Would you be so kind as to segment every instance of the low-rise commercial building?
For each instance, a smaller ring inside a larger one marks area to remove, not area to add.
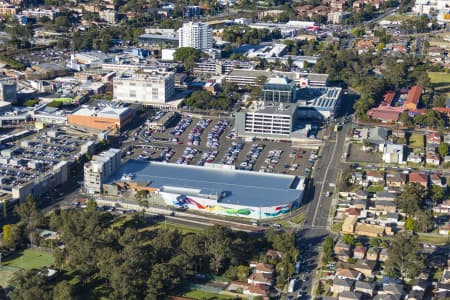
[[[99,130],[105,130],[114,129],[119,130],[126,125],[132,121],[134,115],[134,111],[127,107],[119,107],[107,106],[101,109],[95,108],[83,107],[73,113],[68,115],[67,118],[68,124],[83,127]]]

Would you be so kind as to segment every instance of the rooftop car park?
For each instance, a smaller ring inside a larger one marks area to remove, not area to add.
[[[179,164],[202,166],[212,164],[221,164],[228,168],[251,171],[273,173],[281,173],[297,175],[309,175],[315,160],[310,159],[311,151],[306,149],[293,148],[291,143],[266,140],[247,141],[236,136],[230,119],[211,119],[193,117],[184,115],[180,117],[178,122],[173,122],[172,126],[163,130],[155,130],[149,127],[138,128],[136,141],[134,143],[134,149],[127,155],[123,154],[129,158],[152,161],[160,161]]]

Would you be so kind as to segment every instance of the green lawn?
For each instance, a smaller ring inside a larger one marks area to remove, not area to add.
[[[9,270],[4,269],[0,269],[0,286],[5,287],[7,287],[14,274],[14,272]]]
[[[202,228],[194,227],[178,224],[167,222],[161,222],[155,225],[140,229],[140,231],[152,231],[158,229],[165,228],[173,230],[177,229],[178,230],[183,234],[195,233],[199,233],[203,231],[203,229]]]
[[[429,77],[433,87],[439,92],[450,94],[450,73],[442,72],[428,72]]]
[[[367,192],[374,193],[376,192],[380,192],[384,191],[384,187],[380,185],[372,185],[368,187]]]
[[[423,149],[424,147],[424,135],[422,134],[420,134],[412,133],[409,139],[409,147],[414,148],[419,148]]]
[[[419,239],[418,237],[419,242],[431,244],[436,245],[441,245],[447,243],[448,243],[449,239],[447,236],[442,236],[435,234],[429,234],[419,233]]]
[[[53,255],[51,253],[38,250],[28,249],[18,251],[10,257],[9,257],[2,261],[2,265],[22,269],[27,269],[25,270],[41,268],[43,267],[53,265],[54,261]]]
[[[233,299],[236,297],[224,295],[216,293],[203,291],[199,290],[193,290],[183,294],[183,297],[192,298],[192,299],[205,300],[203,299],[210,300],[226,300]]]

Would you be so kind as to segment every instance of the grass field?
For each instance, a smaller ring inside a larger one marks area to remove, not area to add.
[[[14,274],[15,273],[9,270],[4,269],[0,269],[0,286],[5,287],[7,287]]]
[[[409,145],[407,145],[411,148],[419,148],[423,149],[424,147],[424,135],[422,134],[416,134],[414,133],[410,136],[409,141]]]
[[[203,231],[203,229],[195,227],[186,226],[184,225],[167,222],[162,222],[155,225],[140,229],[140,231],[153,231],[153,230],[165,228],[173,230],[177,229],[178,230],[183,234],[195,233],[199,233]]]
[[[193,290],[183,294],[183,297],[192,298],[192,299],[205,300],[203,299],[210,300],[224,300],[235,299],[235,297],[220,294],[216,293],[203,291],[197,290]]]
[[[442,72],[428,72],[428,75],[430,79],[432,85],[436,90],[437,91],[441,93],[446,93],[450,96],[450,73]]]
[[[381,192],[384,191],[384,186],[380,185],[370,185],[367,190],[367,192],[373,193],[377,192]]]
[[[18,251],[10,258],[5,259],[2,263],[2,265],[20,269],[24,269],[28,270],[31,269],[40,268],[52,265],[54,261],[52,253],[45,252],[38,250],[27,249],[25,250]]]

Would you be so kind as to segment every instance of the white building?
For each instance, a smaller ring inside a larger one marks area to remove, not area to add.
[[[261,103],[262,106],[257,105],[257,107],[253,110],[237,112],[235,120],[237,133],[240,136],[246,136],[265,137],[270,136],[287,137],[291,134],[295,120],[296,110],[296,104],[292,103],[282,103],[274,105],[267,103]]]
[[[189,47],[203,50],[212,48],[213,43],[212,30],[208,25],[203,23],[198,23],[190,22],[188,23],[184,23],[182,27],[179,30],[179,47]]]
[[[93,157],[93,159],[84,165],[84,187],[86,192],[91,194],[98,193],[102,193],[102,183],[112,175],[120,168],[121,164],[121,153],[120,149],[112,148],[108,150],[103,152],[98,155]]]
[[[158,105],[165,104],[174,94],[174,72],[156,73],[157,72],[149,74],[135,74],[128,76],[124,75],[113,78],[113,94],[115,99],[125,102],[138,103],[149,105]]]
[[[407,162],[405,160],[404,145],[398,144],[383,144],[385,145],[380,145],[380,146],[382,153],[382,157],[383,161],[387,163],[404,164]]]

